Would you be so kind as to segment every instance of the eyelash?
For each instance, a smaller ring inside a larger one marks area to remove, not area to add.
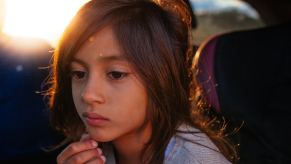
[[[117,71],[111,71],[107,73],[107,77],[112,80],[121,80],[126,77],[129,73],[125,72]],[[78,81],[80,81],[84,79],[86,77],[87,73],[84,71],[71,71],[70,76],[71,74],[72,79],[74,79]]]
[[[86,72],[84,71],[71,71],[71,75],[72,79],[78,80],[79,81],[85,78],[86,76]]]
[[[108,79],[115,80],[121,80],[129,74],[129,73],[118,71],[111,71],[107,73],[107,76],[110,78]]]

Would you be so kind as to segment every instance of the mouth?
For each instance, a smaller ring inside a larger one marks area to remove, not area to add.
[[[109,120],[109,119],[98,114],[91,112],[85,112],[81,115],[85,118],[85,123],[86,121],[87,125],[96,127],[100,127],[105,125]]]

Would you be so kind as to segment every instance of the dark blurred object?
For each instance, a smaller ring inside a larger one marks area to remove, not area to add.
[[[291,163],[291,122],[291,102],[290,104],[291,83],[291,1],[277,0],[245,0],[256,8],[267,26],[263,28],[243,31],[234,32],[218,35],[206,41],[199,49],[194,60],[195,66],[198,70],[197,78],[203,89],[206,101],[215,109],[229,120],[232,127],[239,127],[243,123],[242,127],[236,134],[232,136],[233,141],[240,144],[239,149],[240,163],[245,164],[282,164]]]
[[[192,6],[189,0],[184,0],[185,4],[186,3],[191,14],[191,22],[192,30],[196,29],[198,25],[197,20],[195,13],[195,8],[194,10],[193,4]],[[195,53],[197,51],[198,47],[198,45],[194,44],[193,45],[193,53]]]
[[[21,41],[2,35],[0,42],[0,122],[0,129],[1,133],[0,140],[0,161],[7,163],[18,161],[31,163],[32,161],[42,163],[52,160],[55,161],[57,151],[51,152],[47,152],[43,150],[57,144],[62,138],[62,136],[58,134],[50,127],[48,117],[48,110],[42,95],[35,92],[42,90],[41,86],[43,82],[48,75],[48,69],[39,69],[42,67],[48,67],[51,55],[49,52],[50,46],[41,40],[27,40],[25,39]]]
[[[199,71],[198,78],[202,86],[208,102],[219,112],[233,123],[232,127],[238,127],[244,122],[243,126],[238,133],[234,135],[232,139],[236,142],[240,143],[239,154],[241,158],[240,163],[273,164],[282,164],[291,163],[291,130],[291,102],[290,104],[291,83],[291,22],[267,28],[239,32],[235,32],[214,37],[200,48],[195,56],[196,67]]]
[[[291,1],[289,0],[241,0],[248,3],[254,8],[256,9],[260,16],[263,21],[268,25],[274,25],[290,21],[291,19]]]
[[[196,29],[198,24],[197,23],[197,19],[195,13],[195,9],[194,8],[189,1],[190,0],[184,0],[184,1],[187,5],[191,13],[192,23],[192,29]]]

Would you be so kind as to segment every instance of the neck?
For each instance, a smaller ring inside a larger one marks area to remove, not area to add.
[[[134,132],[132,132],[124,136],[113,141],[113,144],[116,151],[116,154],[118,161],[119,164],[125,164],[123,163],[130,164],[137,164],[141,163],[142,157],[145,155],[141,153],[144,149],[150,138],[152,129],[150,123],[148,123],[145,125],[140,129]]]

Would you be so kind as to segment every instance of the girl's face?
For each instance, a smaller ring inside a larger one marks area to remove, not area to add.
[[[138,76],[124,56],[115,37],[111,27],[106,27],[92,36],[84,45],[74,57],[71,63],[72,93],[75,106],[79,115],[86,127],[87,131],[94,140],[102,142],[113,141],[128,136],[139,136],[146,131],[148,131],[143,128],[150,123],[146,119],[146,114],[148,99],[145,87],[144,86]]]

